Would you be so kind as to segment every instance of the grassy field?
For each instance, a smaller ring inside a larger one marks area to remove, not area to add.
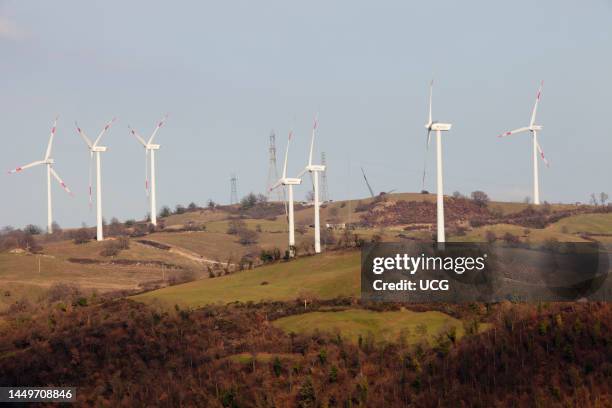
[[[156,299],[168,305],[177,304],[192,307],[218,303],[224,304],[235,301],[290,300],[296,299],[301,293],[315,294],[322,299],[346,295],[358,296],[360,288],[360,252],[329,253],[318,256],[305,257],[294,261],[280,263],[213,279],[207,279],[165,288],[135,296],[134,299],[145,302],[150,302]]]
[[[560,242],[585,242],[587,241],[575,235],[563,233],[558,230],[550,228],[540,229],[532,229],[514,225],[504,224],[496,224],[475,228],[468,232],[463,236],[452,235],[448,240],[452,242],[486,242],[486,235],[488,230],[494,233],[500,241],[507,232],[519,237],[523,241],[528,241],[534,243],[542,243],[549,239],[556,239]]]
[[[81,264],[68,261],[69,258],[85,258],[108,262],[114,259],[103,257],[99,254],[105,244],[93,241],[85,244],[76,245],[71,241],[43,243],[43,255],[4,252],[0,254],[0,311],[18,299],[25,298],[35,301],[43,296],[47,289],[55,283],[64,282],[77,285],[86,292],[97,291],[102,292],[129,289],[137,289],[141,283],[160,280],[164,277],[168,277],[171,272],[158,266],[146,265],[115,265]],[[130,249],[122,251],[115,259],[124,259],[142,261],[157,261],[197,270],[202,269],[201,264],[132,241]],[[5,291],[10,291],[10,296],[4,296]]]
[[[457,337],[463,336],[463,325],[459,320],[440,312],[435,311],[421,312],[414,312],[406,310],[399,311],[379,312],[357,309],[335,312],[314,312],[289,316],[276,320],[272,324],[286,332],[305,333],[310,334],[317,330],[327,332],[340,331],[344,337],[356,342],[360,336],[365,339],[370,333],[376,341],[397,341],[402,333],[408,343],[416,343],[425,338],[429,340],[444,328],[454,326],[457,330]],[[420,331],[419,326],[426,327],[426,332]]]
[[[612,235],[612,213],[605,214],[584,214],[565,218],[550,226],[546,229],[553,231],[560,232],[564,232],[572,234],[584,233],[591,234],[603,234]]]
[[[223,232],[216,232],[204,231],[202,232],[185,232],[159,233],[151,234],[148,239],[183,248],[196,253],[208,259],[226,262],[230,257],[235,263],[241,257],[246,254],[252,252],[259,254],[260,249],[270,249],[275,247],[284,250],[287,246],[287,232],[263,232],[259,234],[258,243],[254,245],[244,246],[239,243],[237,235],[230,235]],[[296,244],[299,248],[304,240],[312,241],[312,237],[313,231],[309,231],[303,235],[296,233]]]
[[[606,214],[582,214],[561,219],[561,220],[542,229],[527,228],[515,225],[499,224],[479,227],[467,232],[465,236],[459,236],[455,235],[450,237],[448,241],[461,242],[482,242],[486,241],[486,235],[487,231],[493,231],[500,240],[506,232],[508,232],[521,238],[522,241],[528,241],[536,243],[540,243],[550,239],[556,239],[560,242],[588,242],[579,236],[579,234],[596,234],[591,238],[604,243],[610,243],[612,236],[612,213]]]

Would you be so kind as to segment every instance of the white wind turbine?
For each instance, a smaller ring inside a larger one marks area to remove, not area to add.
[[[444,210],[443,195],[443,175],[442,156],[441,133],[443,131],[450,131],[452,124],[436,122],[432,121],[432,99],[433,79],[430,83],[429,94],[429,108],[428,121],[425,127],[427,130],[427,150],[429,146],[431,131],[436,131],[436,145],[437,167],[437,240],[440,244],[445,242]],[[423,179],[423,184],[425,179],[425,172],[424,170]]]
[[[98,145],[102,137],[110,127],[114,123],[116,119],[114,118],[106,124],[93,142],[87,136],[75,121],[76,130],[88,147],[90,153],[89,176],[89,203],[91,208],[92,202],[92,161],[95,153],[96,159],[96,210],[97,232],[96,236],[98,241],[102,241],[104,239],[103,235],[102,206],[101,179],[101,158],[100,153],[107,151],[107,147]]]
[[[271,191],[281,186],[288,186],[288,209],[289,243],[289,253],[292,258],[294,255],[295,242],[294,219],[293,186],[301,184],[301,178],[287,178],[287,165],[289,148],[292,137],[292,131],[289,135],[285,154],[283,170],[281,178],[269,189]]]
[[[538,161],[537,157],[539,152],[539,154],[548,168],[549,163],[545,157],[542,149],[537,140],[537,132],[543,128],[541,125],[536,125],[535,122],[536,114],[542,91],[543,81],[542,81],[538,90],[530,121],[529,126],[508,131],[498,136],[498,137],[502,137],[514,134],[528,131],[532,133],[533,145],[532,153],[533,159],[533,188],[534,204],[540,205],[539,190]]]
[[[40,165],[45,165],[47,169],[47,214],[48,218],[47,222],[47,231],[49,234],[53,232],[52,225],[53,221],[52,212],[51,178],[52,176],[56,179],[63,189],[71,195],[73,195],[72,193],[54,169],[53,166],[55,162],[53,158],[51,158],[52,144],[56,132],[57,116],[54,121],[44,158],[43,160],[33,162],[10,171],[9,174],[18,173],[28,168]]]
[[[325,171],[325,165],[316,165],[312,163],[315,135],[318,125],[317,119],[315,116],[312,132],[309,156],[307,165],[304,169],[298,176],[299,179],[308,171],[311,175],[313,183],[314,197],[314,226],[315,230],[314,234],[315,242],[315,253],[321,253],[320,234],[320,217],[319,186],[319,173]]]
[[[157,225],[156,206],[156,193],[155,170],[155,151],[160,149],[160,144],[152,144],[153,139],[161,127],[162,127],[168,115],[165,115],[158,123],[147,142],[142,136],[139,135],[134,129],[130,127],[131,132],[143,146],[145,149],[145,169],[146,173],[145,188],[148,194],[149,192],[149,183],[148,174],[149,176],[148,160],[150,154],[150,172],[151,176],[150,207],[150,211],[151,223],[156,226]]]

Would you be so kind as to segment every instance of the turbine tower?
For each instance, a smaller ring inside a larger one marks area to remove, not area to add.
[[[443,198],[443,176],[441,131],[449,131],[453,125],[448,123],[434,122],[432,119],[432,99],[433,79],[430,83],[429,94],[429,106],[428,121],[425,125],[427,132],[427,142],[426,149],[428,150],[430,142],[431,131],[436,131],[436,147],[437,169],[437,243],[445,243],[444,207]],[[424,170],[423,181],[425,177],[425,172]]]
[[[98,241],[102,241],[104,239],[103,234],[101,181],[101,157],[100,153],[106,152],[107,147],[98,145],[102,137],[116,120],[114,117],[111,121],[106,124],[93,143],[75,121],[76,130],[88,147],[90,153],[89,176],[89,205],[92,206],[92,164],[94,153],[96,157],[96,212],[97,232],[96,236]]]
[[[326,154],[327,153],[323,152],[321,154],[321,165],[325,167],[325,169],[321,174],[321,202],[324,203],[328,201],[329,199],[328,193],[327,176]]]
[[[289,254],[292,258],[295,254],[295,242],[294,219],[293,187],[295,185],[301,184],[301,178],[287,178],[287,165],[289,148],[292,137],[292,133],[290,130],[285,155],[282,176],[270,189],[271,191],[281,186],[288,187],[288,216],[289,238]]]
[[[314,225],[315,231],[314,235],[315,243],[315,253],[321,253],[320,234],[320,210],[319,187],[319,174],[325,171],[325,165],[316,165],[312,163],[313,156],[315,135],[318,125],[317,118],[315,117],[313,125],[310,148],[307,166],[304,169],[298,176],[299,179],[307,172],[309,172],[312,178],[314,194]]]
[[[543,126],[535,124],[536,115],[538,106],[541,96],[543,85],[543,81],[542,81],[537,92],[536,99],[532,112],[529,126],[523,127],[509,131],[508,131],[498,136],[502,137],[514,134],[528,131],[532,133],[533,146],[532,150],[533,162],[533,194],[534,204],[538,205],[540,204],[539,189],[538,160],[538,152],[547,167],[549,167],[549,163],[546,158],[542,149],[537,140],[537,134],[539,130],[542,130]]]
[[[52,226],[53,223],[52,210],[51,177],[53,176],[64,190],[71,195],[73,195],[69,189],[53,168],[55,162],[53,158],[51,158],[52,146],[53,141],[56,131],[57,119],[59,118],[56,117],[53,124],[49,138],[47,148],[43,160],[36,161],[9,171],[9,174],[18,173],[26,169],[40,165],[45,165],[47,172],[47,231],[50,235],[53,231]]]
[[[148,194],[149,192],[149,181],[148,177],[149,173],[148,161],[150,155],[150,173],[151,177],[150,206],[150,211],[151,223],[156,226],[157,225],[156,202],[156,192],[155,169],[155,151],[160,149],[160,144],[152,144],[153,140],[160,128],[164,125],[167,115],[165,115],[157,124],[149,139],[147,141],[139,134],[134,129],[130,127],[131,132],[143,146],[145,150],[145,169],[146,173],[145,188]]]

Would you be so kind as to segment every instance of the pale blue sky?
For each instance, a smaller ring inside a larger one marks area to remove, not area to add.
[[[435,76],[434,117],[454,124],[452,131],[444,136],[445,192],[485,190],[495,199],[520,201],[531,192],[531,160],[528,134],[502,140],[496,137],[501,131],[527,125],[539,80],[546,81],[537,121],[545,126],[540,139],[552,167],[541,166],[541,197],[552,202],[587,201],[590,192],[611,191],[612,130],[605,124],[612,116],[612,2],[603,0],[577,2],[568,0],[494,2],[490,1],[249,1],[27,1],[0,1],[1,78],[0,167],[5,170],[42,158],[53,116],[61,115],[54,150],[57,170],[77,195],[72,199],[54,185],[55,217],[62,226],[94,225],[94,215],[87,206],[88,153],[74,130],[74,119],[91,135],[113,116],[119,118],[104,140],[110,150],[102,157],[105,217],[140,218],[146,213],[143,148],[127,133],[128,123],[147,134],[165,111],[171,115],[158,137],[158,203],[163,204],[230,200],[230,173],[237,172],[239,194],[264,191],[267,175],[267,141],[271,128],[277,131],[279,153],[283,152],[288,128],[295,127],[295,141],[290,154],[290,172],[296,174],[305,163],[311,122],[316,110],[321,114],[317,149],[328,155],[330,197],[337,199],[368,196],[358,168],[363,165],[375,190],[419,191],[424,151],[427,84]],[[0,175],[0,225],[46,224],[44,169],[35,168],[18,175]],[[428,189],[434,190],[433,177],[428,177]],[[308,183],[297,192],[303,198]]]

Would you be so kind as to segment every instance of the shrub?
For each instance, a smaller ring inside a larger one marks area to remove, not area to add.
[[[129,228],[133,227],[136,223],[137,222],[133,219],[130,219],[125,221],[124,225]]]
[[[186,211],[185,207],[183,205],[179,204],[177,204],[175,208],[175,214],[184,214]]]
[[[47,298],[50,303],[61,301],[67,302],[71,303],[73,300],[78,298],[82,296],[80,288],[77,285],[70,283],[59,282],[52,285],[49,289],[47,293]]]
[[[257,232],[245,228],[238,231],[239,243],[242,245],[251,245],[257,243],[258,237],[258,236]]]
[[[38,235],[42,233],[42,229],[38,226],[31,224],[28,225],[24,227],[24,232],[33,235]]]
[[[168,217],[172,214],[171,209],[167,206],[163,206],[159,214],[160,219],[161,218],[164,218]]]
[[[104,247],[100,253],[101,256],[108,257],[116,256],[120,253],[120,249],[115,245],[114,241],[109,241],[105,243]]]
[[[485,238],[487,242],[491,244],[497,240],[497,236],[496,236],[495,232],[491,231],[492,230],[487,230],[485,234]]]
[[[486,207],[488,204],[490,200],[488,196],[485,192],[478,190],[471,193],[471,197],[475,204],[476,204],[480,207]]]
[[[239,219],[234,219],[229,221],[228,227],[227,234],[233,235],[237,235],[241,230],[247,229],[246,224],[243,220]]]
[[[86,243],[90,241],[92,237],[90,231],[86,228],[82,228],[78,229],[74,235],[74,236],[73,240],[75,244],[82,244]]]
[[[469,222],[471,227],[475,228],[483,226],[487,224],[486,220],[484,218],[480,217],[472,217]]]
[[[511,244],[518,244],[520,241],[519,237],[515,235],[510,232],[506,232],[503,237],[503,239],[506,243]]]
[[[254,207],[258,202],[258,197],[252,192],[247,195],[241,199],[240,204],[240,208],[243,210],[247,210]]]
[[[129,249],[130,245],[128,237],[121,237],[117,239],[105,242],[103,250],[99,254],[106,257],[115,256],[119,254],[121,250]]]

